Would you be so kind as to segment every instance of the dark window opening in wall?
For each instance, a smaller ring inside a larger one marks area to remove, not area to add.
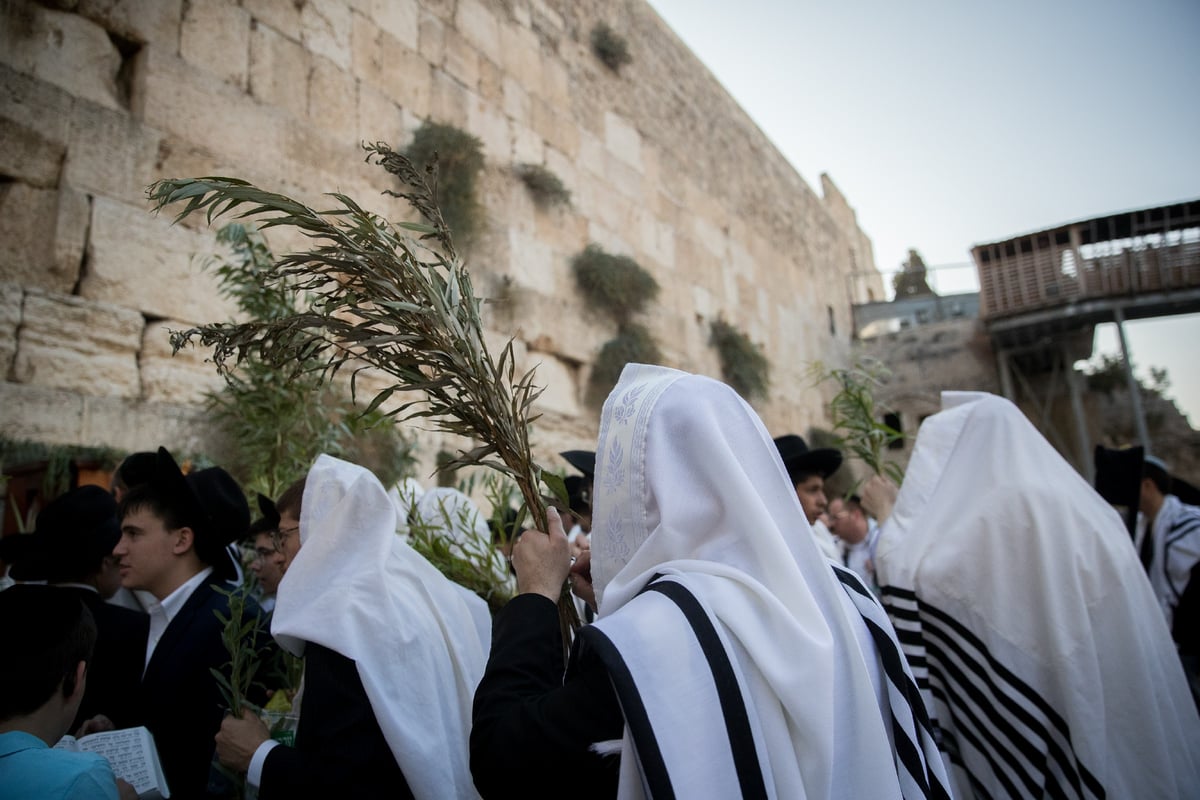
[[[827,306],[827,311],[828,315],[830,335],[836,335],[836,323],[834,310],[832,306]]]
[[[895,450],[902,450],[904,447],[904,441],[901,417],[898,413],[888,413],[884,415],[883,423],[901,435],[888,443],[888,449]]]

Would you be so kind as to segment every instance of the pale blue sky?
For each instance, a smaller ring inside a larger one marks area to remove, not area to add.
[[[971,245],[1105,213],[1200,197],[1200,4],[1195,0],[1053,0],[986,3],[943,0],[812,2],[808,0],[648,0],[818,192],[820,172],[828,172],[858,212],[859,223],[873,240],[878,268],[896,270],[910,246],[919,249],[928,265],[966,264]],[[1200,369],[1196,368],[1200,315],[1128,324],[1134,365],[1167,367],[1174,396],[1194,424],[1200,425]],[[974,270],[950,269],[936,274],[940,291],[974,290]],[[1113,351],[1116,336],[1100,327],[1096,347]]]

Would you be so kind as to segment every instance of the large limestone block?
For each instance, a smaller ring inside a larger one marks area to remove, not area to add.
[[[91,441],[83,439],[84,415],[84,397],[76,393],[11,382],[0,382],[0,408],[5,409],[0,415],[0,436],[10,440],[22,440],[42,442],[52,444],[98,444],[101,440]]]
[[[467,120],[467,130],[479,138],[482,143],[485,157],[488,161],[507,162],[512,158],[512,135],[507,117],[487,98],[474,93],[469,93]]]
[[[12,122],[24,129],[36,131],[37,135],[52,146],[67,146],[70,110],[75,101],[71,95],[59,88],[0,63],[0,118]],[[16,158],[15,154],[8,158]]]
[[[214,364],[207,362],[211,353],[197,344],[183,349],[173,356],[170,341],[170,331],[185,330],[191,326],[187,323],[169,320],[157,320],[145,324],[138,361],[140,372],[143,399],[150,402],[201,404],[206,393],[219,391],[225,385]]]
[[[86,197],[67,188],[60,190],[35,188],[22,183],[0,184],[0,240],[6,244],[0,251],[0,279],[61,292],[69,293],[77,282],[88,221]]]
[[[12,375],[18,382],[92,395],[134,398],[140,393],[137,357],[144,320],[139,313],[119,306],[91,301],[78,297],[31,290],[26,294]]]
[[[533,405],[536,412],[550,412],[572,417],[578,416],[581,410],[579,401],[578,372],[577,368],[553,354],[531,350],[526,357],[525,369],[536,368],[534,384],[544,389]]]
[[[502,63],[500,24],[490,9],[478,0],[458,0],[455,17],[455,27],[478,52],[495,64]]]
[[[182,15],[183,0],[79,0],[76,9],[77,13],[96,22],[106,30],[132,41],[140,43],[154,42],[174,45],[178,40]],[[291,6],[285,3],[273,3],[280,6]]]
[[[479,52],[470,41],[454,28],[446,28],[444,34],[445,57],[442,66],[448,74],[452,76],[469,90],[474,90],[477,86],[479,79]]]
[[[297,43],[301,41],[301,14],[304,4],[293,2],[279,2],[279,0],[242,0],[241,5],[253,18],[257,27],[265,26]]]
[[[445,57],[445,23],[426,8],[422,8],[419,19],[418,51],[430,64],[437,65],[442,64]]]
[[[146,127],[124,110],[114,110],[85,101],[77,101],[71,108],[69,119],[69,141],[63,173],[65,182],[88,193],[133,202],[143,197],[146,187],[155,179],[154,166],[158,157],[161,133]]]
[[[120,108],[116,78],[122,62],[121,56],[102,27],[78,15],[50,10],[29,2],[5,3],[0,12],[4,17],[4,24],[0,25],[0,59],[17,71],[30,75],[59,87],[72,94],[112,108]]]
[[[385,32],[410,50],[418,49],[420,10],[420,4],[415,0],[366,0],[359,5],[364,6],[361,16],[379,29]]]
[[[303,118],[307,110],[307,77],[310,70],[311,56],[298,42],[286,37],[271,27],[256,23],[251,30],[249,50],[249,88],[251,95],[265,105],[281,108],[297,118]]]
[[[234,305],[219,295],[215,277],[201,269],[205,259],[217,253],[215,234],[207,229],[195,231],[182,226],[172,226],[169,214],[155,216],[142,208],[125,205],[103,198],[96,198],[93,205],[88,267],[79,292],[88,299],[117,304],[162,318],[204,323],[229,320],[234,314]]]
[[[327,58],[343,69],[352,69],[351,36],[353,25],[351,8],[342,0],[306,0],[301,12],[301,40],[307,49],[313,53]]]
[[[184,60],[238,87],[243,87],[246,83],[251,25],[251,14],[230,0],[189,0],[185,7],[180,36],[180,53]]]
[[[374,88],[419,116],[428,116],[431,93],[430,62],[413,47],[409,47],[384,30],[377,27],[366,18],[356,14],[354,29],[354,73],[362,83]]]
[[[261,105],[245,93],[213,76],[192,67],[182,60],[155,46],[146,46],[138,55],[137,79],[133,94],[133,112],[147,125],[217,154],[246,170],[260,167],[264,160],[281,151],[295,121],[285,111]]]
[[[514,81],[534,93],[541,85],[542,73],[542,58],[539,39],[531,29],[504,25],[500,31],[502,48],[500,65]]]
[[[540,98],[531,98],[532,125],[534,129],[546,142],[571,158],[581,157],[581,133],[579,128],[572,120]]]
[[[17,333],[21,318],[21,313],[24,294],[22,289],[19,285],[12,283],[0,283],[0,379],[4,379],[9,373],[17,347]]]
[[[0,174],[17,179],[37,188],[51,188],[57,185],[66,151],[62,144],[47,139],[43,133],[0,115],[0,141],[3,145],[0,149]]]
[[[322,58],[315,58],[309,74],[308,91],[308,117],[310,124],[329,134],[348,139],[354,134],[357,108],[357,81],[349,72]]]
[[[201,407],[101,397],[82,397],[82,423],[78,441],[99,444],[132,452],[154,450],[161,445],[178,454],[204,454],[219,459],[225,447],[225,441],[219,428]]]

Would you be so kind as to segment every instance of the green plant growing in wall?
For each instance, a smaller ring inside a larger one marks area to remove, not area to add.
[[[206,407],[226,433],[234,449],[229,466],[248,491],[275,497],[291,482],[304,474],[318,454],[326,453],[356,461],[373,470],[388,486],[410,471],[414,461],[411,444],[393,424],[379,425],[384,416],[378,413],[362,414],[348,397],[334,387],[323,385],[319,375],[275,366],[252,354],[242,359],[221,390],[206,394]],[[296,314],[294,291],[287,282],[265,281],[275,259],[262,232],[235,222],[218,230],[217,240],[230,248],[230,255],[210,262],[218,278],[219,291],[236,302],[240,312],[252,320],[268,323]]]
[[[476,181],[485,163],[481,143],[477,137],[452,125],[426,121],[415,133],[413,140],[404,154],[414,165],[433,175],[432,187],[435,194],[435,202],[458,247],[465,247],[475,238],[482,226],[483,210],[476,196]]]
[[[536,203],[544,207],[569,204],[572,195],[555,173],[542,165],[527,163],[516,164],[514,169],[533,197]]]
[[[657,364],[662,358],[656,342],[651,335],[643,326],[632,323],[626,323],[620,327],[617,335],[603,345],[593,365],[588,383],[586,402],[593,407],[600,407],[609,393],[616,384],[625,365],[629,363],[640,363]]]
[[[590,244],[586,249],[574,257],[572,264],[576,284],[589,306],[609,315],[619,324],[623,324],[657,298],[659,286],[656,280],[632,258],[622,255],[609,254],[596,244]]]
[[[632,58],[626,40],[606,23],[600,21],[591,29],[590,40],[593,52],[606,66],[615,72],[619,72],[620,68],[632,62]]]
[[[724,380],[748,401],[767,398],[770,383],[769,379],[770,365],[762,349],[738,328],[719,318],[710,325],[710,343],[717,351]]]

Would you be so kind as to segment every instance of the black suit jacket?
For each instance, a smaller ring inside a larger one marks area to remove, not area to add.
[[[106,715],[118,729],[138,724],[138,691],[143,668],[149,621],[148,614],[106,603],[97,592],[77,587],[60,587],[65,591],[76,594],[91,613],[97,626],[97,639],[92,659],[88,664],[85,694],[70,732],[74,732],[82,722],[98,714]]]
[[[210,769],[215,751],[214,737],[224,716],[226,703],[210,670],[217,669],[227,676],[230,657],[222,641],[223,624],[216,618],[216,612],[229,615],[228,599],[214,587],[230,588],[229,584],[211,575],[191,595],[167,627],[156,646],[142,679],[140,697],[143,723],[153,733],[172,797],[183,799],[209,796]],[[262,614],[252,600],[247,600],[247,613]],[[253,696],[250,701],[261,704],[265,697]],[[218,779],[213,788],[229,788]]]
[[[354,661],[326,647],[308,642],[305,651],[304,689],[295,747],[276,746],[265,759],[259,791],[260,800],[306,797],[409,798],[413,796],[374,715]]]
[[[541,595],[524,594],[512,599],[494,619],[492,647],[486,670],[474,698],[470,752],[472,777],[483,798],[613,798],[617,793],[619,756],[600,757],[588,749],[596,742],[622,739],[625,720],[606,668],[578,636],[574,642],[570,667],[564,683],[562,664],[562,642],[556,604]]]

